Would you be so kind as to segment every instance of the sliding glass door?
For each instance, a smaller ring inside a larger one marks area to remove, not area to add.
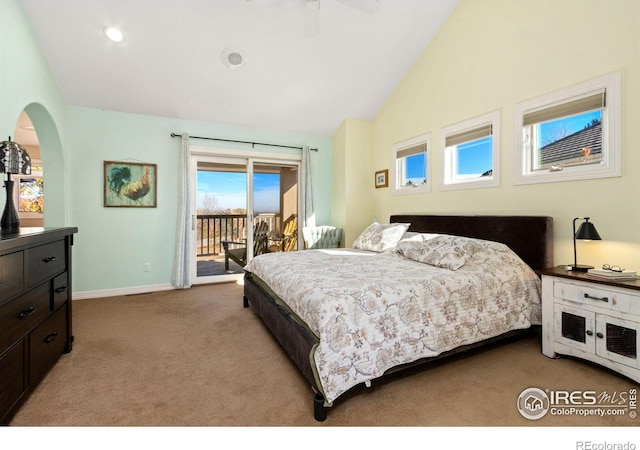
[[[241,267],[231,258],[224,259],[225,248],[242,257],[241,251],[235,251],[241,246],[246,247],[247,237],[247,198],[247,161],[219,158],[202,158],[197,161],[195,200],[196,222],[195,237],[196,274],[195,281],[200,283],[199,279],[236,273],[241,273]]]
[[[196,284],[234,280],[242,277],[244,265],[254,256],[261,253],[297,250],[299,197],[298,192],[300,170],[298,161],[277,160],[200,155],[195,157],[192,165],[196,188],[193,201],[195,214],[193,262],[195,273],[194,280]]]

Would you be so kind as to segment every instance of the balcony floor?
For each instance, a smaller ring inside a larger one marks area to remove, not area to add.
[[[225,271],[224,255],[215,256],[197,257],[197,276],[199,277],[234,274],[243,274],[243,268],[233,261],[229,261],[229,267],[230,271]]]

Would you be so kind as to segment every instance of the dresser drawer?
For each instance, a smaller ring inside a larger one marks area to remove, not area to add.
[[[0,352],[2,352],[17,340],[28,332],[50,314],[50,286],[48,282],[44,284],[3,306],[0,310],[0,346]]]
[[[58,276],[53,279],[53,285],[52,306],[51,310],[53,311],[69,300],[69,293],[68,272],[64,272],[64,273]]]
[[[61,308],[54,312],[50,317],[31,333],[29,340],[29,362],[30,366],[29,377],[30,386],[36,384],[49,370],[59,358],[64,351],[67,338],[67,308]]]
[[[28,266],[28,287],[32,287],[45,280],[65,270],[66,268],[65,241],[62,240],[31,248],[26,250]]]
[[[21,340],[0,358],[0,420],[4,416],[20,397],[24,390],[24,341]]]
[[[640,314],[640,291],[638,296],[632,294],[627,290],[618,289],[614,287],[607,287],[592,283],[588,283],[556,281],[554,284],[554,297],[558,299],[576,304],[589,305],[609,310],[623,313]]]
[[[5,300],[10,298],[22,292],[24,288],[23,263],[24,256],[22,251],[0,256],[0,303]]]

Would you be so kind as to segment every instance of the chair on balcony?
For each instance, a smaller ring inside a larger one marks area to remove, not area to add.
[[[242,267],[246,266],[247,260],[247,244],[245,240],[239,242],[231,241],[222,241],[223,246],[225,253],[225,270],[229,272],[229,260],[232,260]],[[255,224],[253,234],[253,257],[267,252],[267,248],[269,226],[267,222],[261,221]]]
[[[305,245],[305,249],[334,248],[339,248],[342,237],[343,229],[332,226],[319,226],[315,227],[303,227],[303,236]]]
[[[285,252],[297,250],[297,246],[298,224],[296,215],[292,215],[284,221],[282,234],[276,232],[276,236],[269,239],[272,243],[267,250],[269,252]]]
[[[296,216],[292,216],[285,222],[285,226],[283,232],[283,251],[295,251],[297,248],[298,224]]]

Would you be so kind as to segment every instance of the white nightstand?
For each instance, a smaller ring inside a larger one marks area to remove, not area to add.
[[[542,353],[551,358],[561,355],[568,355],[588,360],[609,368],[640,383],[640,362],[638,351],[640,344],[640,281],[614,281],[595,279],[585,273],[567,271],[561,268],[552,268],[541,271],[542,279]]]

